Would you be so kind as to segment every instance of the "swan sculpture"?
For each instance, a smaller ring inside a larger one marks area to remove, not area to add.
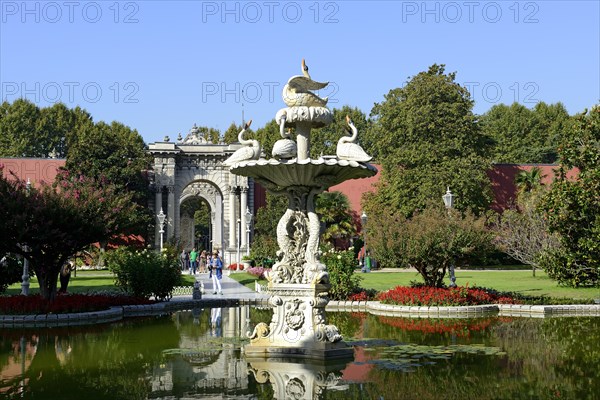
[[[328,84],[328,82],[324,83],[313,81],[308,73],[308,69],[303,58],[302,63],[302,76],[299,75],[291,77],[283,89],[283,100],[288,107],[304,106],[311,107],[325,107],[329,98],[322,98],[309,91],[312,90],[317,90],[325,88]]]
[[[222,163],[226,166],[231,166],[236,163],[243,161],[250,160],[256,160],[260,158],[261,152],[261,146],[257,140],[246,140],[242,137],[250,126],[253,120],[249,120],[245,125],[238,135],[238,141],[242,144],[247,146],[243,147],[237,150],[226,160]]]
[[[280,134],[283,139],[276,141],[273,146],[272,155],[274,158],[281,159],[289,159],[293,158],[297,156],[297,145],[294,141],[290,139],[290,130],[286,133],[284,128],[287,115],[284,111],[280,118]]]
[[[351,137],[345,136],[340,138],[337,145],[336,154],[339,159],[351,161],[366,162],[370,161],[373,158],[365,152],[360,145],[354,143],[357,138],[357,130],[349,116],[346,116],[346,120],[351,132]]]

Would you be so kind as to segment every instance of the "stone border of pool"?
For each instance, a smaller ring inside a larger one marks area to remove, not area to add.
[[[325,310],[330,311],[367,312],[377,315],[430,318],[469,318],[494,314],[501,316],[537,317],[539,318],[559,316],[600,316],[600,304],[580,305],[524,305],[500,304],[473,306],[440,307],[387,305],[376,301],[330,301]]]
[[[326,308],[326,311],[366,312],[376,315],[427,318],[471,318],[491,315],[544,318],[549,317],[582,316],[600,316],[600,304],[588,305],[521,305],[501,304],[474,306],[452,307],[427,307],[387,305],[376,301],[330,301]],[[269,303],[267,298],[245,299],[215,299],[178,299],[173,301],[144,305],[116,306],[107,310],[81,313],[61,314],[26,315],[0,315],[0,328],[53,327],[98,324],[118,321],[125,318],[164,315],[176,311],[219,306],[223,307],[247,305],[269,308]]]

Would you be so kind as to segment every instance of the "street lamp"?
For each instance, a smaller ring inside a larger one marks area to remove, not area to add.
[[[369,272],[369,269],[367,265],[367,243],[366,228],[367,218],[368,220],[367,214],[363,211],[362,216],[361,214],[361,219],[363,234],[363,241],[364,241],[363,245],[364,249],[363,260],[363,268],[365,272]]]
[[[445,206],[448,210],[450,212],[449,210],[453,208],[454,200],[455,196],[451,192],[448,186],[447,188],[447,192],[442,196],[444,203]]]
[[[455,195],[451,193],[449,187],[447,187],[447,191],[442,197],[445,206],[448,212],[449,217],[450,217],[451,209],[453,208]],[[456,280],[455,273],[454,264],[455,263],[451,262],[449,268],[450,278],[451,284],[450,282],[450,287],[456,287]]]
[[[28,295],[29,293],[30,282],[29,267],[29,261],[28,257],[23,256],[23,267],[22,284],[22,288],[21,295]],[[26,194],[28,198],[31,190],[31,183],[28,177],[26,184]],[[26,253],[29,251],[29,247],[27,245],[23,245],[23,249]]]
[[[247,248],[246,255],[249,256],[250,252],[250,236],[251,228],[250,228],[252,221],[253,216],[248,207],[245,215],[246,217],[246,229],[247,239],[246,244],[247,242]]]
[[[159,214],[157,214],[157,218],[159,223],[160,231],[159,229],[160,237],[160,250],[162,253],[163,247],[163,242],[164,228],[166,217],[161,207]]]

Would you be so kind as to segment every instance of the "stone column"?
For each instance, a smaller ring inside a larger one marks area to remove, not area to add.
[[[174,194],[175,189],[173,185],[167,186],[168,190],[168,194],[167,217],[167,239],[171,239],[174,235],[174,229],[175,225],[174,223],[175,211],[175,192]]]
[[[229,197],[229,240],[228,247],[233,249],[236,245],[236,241],[235,236],[236,236],[235,203],[235,189],[232,185],[228,187]]]
[[[160,244],[160,227],[157,216],[162,208],[162,186],[158,184],[155,188],[155,210],[154,214],[155,226],[155,247],[159,248]]]
[[[239,234],[241,239],[240,245],[241,249],[245,249],[247,245],[246,235],[247,223],[246,218],[246,214],[248,191],[248,187],[243,187],[241,190],[240,211],[241,215],[239,216],[241,221],[241,226]]]

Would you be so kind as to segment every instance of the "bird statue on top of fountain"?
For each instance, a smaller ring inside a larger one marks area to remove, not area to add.
[[[302,61],[302,71],[303,75],[297,75],[290,78],[283,89],[283,100],[288,107],[296,107],[300,106],[315,107],[325,107],[329,98],[322,98],[314,94],[309,90],[317,90],[325,88],[328,84],[328,82],[323,83],[312,80],[308,72],[308,68],[305,63],[304,58]]]
[[[360,145],[354,143],[357,138],[357,129],[348,115],[347,114],[346,119],[349,129],[348,133],[352,133],[350,137],[346,136],[340,138],[337,145],[336,154],[338,159],[342,160],[364,162],[370,161],[373,158],[365,152]]]
[[[285,131],[285,125],[287,114],[284,109],[279,117],[281,119],[278,121],[280,125],[280,135],[283,139],[278,140],[274,143],[272,151],[272,157],[279,159],[291,159],[297,157],[297,146],[296,142],[289,138],[291,137],[289,128],[287,134]]]
[[[260,143],[256,140],[246,140],[242,137],[250,126],[253,120],[249,120],[244,126],[238,135],[238,141],[242,144],[247,146],[241,148],[237,150],[226,160],[222,163],[226,166],[231,166],[239,162],[250,160],[258,160],[261,154],[261,148]]]

